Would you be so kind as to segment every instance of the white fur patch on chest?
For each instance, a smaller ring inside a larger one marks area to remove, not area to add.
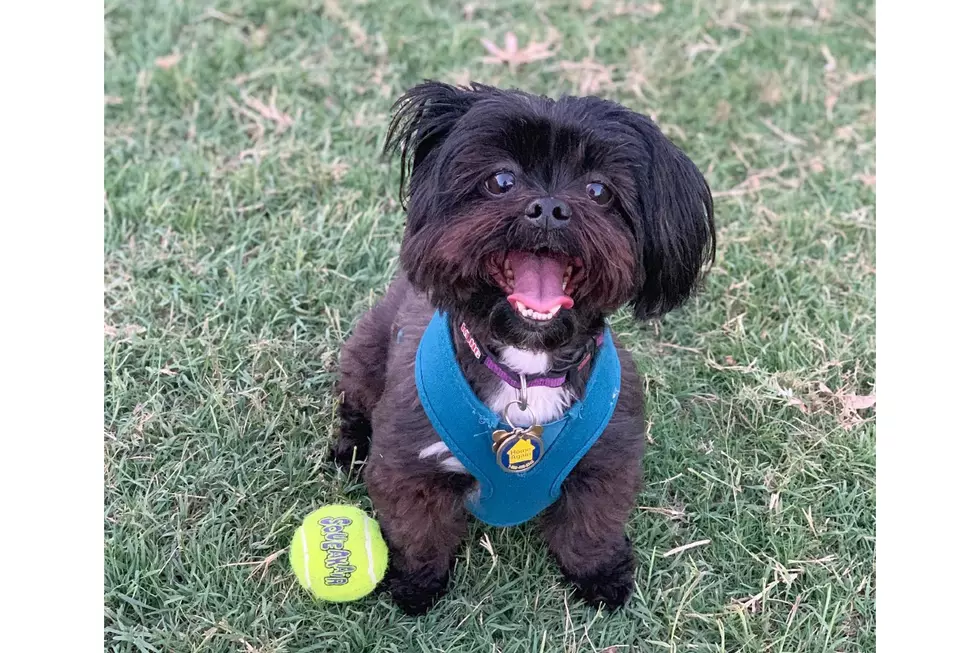
[[[555,388],[538,386],[528,388],[528,404],[539,425],[559,419],[574,399],[570,390],[563,386]],[[500,362],[515,372],[527,375],[545,373],[550,367],[550,356],[544,352],[535,352],[506,346],[499,356]],[[501,380],[496,390],[483,400],[492,410],[505,419],[504,412],[508,404],[518,399],[518,391]],[[531,416],[528,411],[520,411],[516,405],[510,408],[509,415],[515,426],[531,426]]]

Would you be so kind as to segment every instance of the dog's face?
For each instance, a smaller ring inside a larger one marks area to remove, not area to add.
[[[429,293],[435,306],[487,327],[495,341],[532,349],[553,349],[584,333],[594,333],[605,315],[630,302],[639,318],[663,314],[689,297],[714,251],[713,207],[709,188],[694,164],[662,134],[652,121],[619,105],[595,98],[566,97],[556,100],[478,85],[468,90],[428,81],[408,91],[397,103],[387,147],[402,147],[403,180],[410,163],[408,215],[400,262],[414,286]]]

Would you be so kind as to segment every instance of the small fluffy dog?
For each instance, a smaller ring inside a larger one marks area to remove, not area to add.
[[[402,196],[409,203],[399,271],[382,300],[361,318],[341,354],[341,428],[332,456],[343,466],[365,458],[366,483],[391,553],[386,583],[395,602],[409,614],[425,613],[446,589],[456,551],[466,531],[467,510],[492,523],[513,523],[505,513],[512,508],[518,522],[537,516],[543,537],[565,577],[586,602],[617,608],[626,601],[633,587],[634,555],[624,527],[641,483],[644,424],[642,386],[629,353],[604,335],[609,314],[627,303],[639,320],[662,315],[689,298],[714,256],[713,202],[709,186],[695,165],[645,116],[596,97],[549,98],[477,84],[465,88],[427,81],[409,90],[396,104],[385,149],[402,151]],[[535,479],[527,466],[560,459],[560,445],[577,437],[583,444],[554,479]],[[578,435],[547,436],[548,424],[564,424],[580,414],[578,403],[595,413]],[[427,337],[449,354],[423,379],[419,367]],[[482,517],[477,507],[493,487],[497,517]],[[603,365],[603,395],[592,400],[590,377]],[[473,423],[472,415],[485,416],[467,433],[445,433]],[[432,410],[459,411],[447,419],[433,419]],[[476,461],[483,451],[500,466]],[[446,380],[458,377],[467,381],[459,387]]]

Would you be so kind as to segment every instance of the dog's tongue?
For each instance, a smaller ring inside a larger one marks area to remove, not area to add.
[[[527,307],[540,313],[549,313],[556,305],[569,310],[575,302],[563,292],[562,283],[567,263],[561,260],[547,256],[539,256],[523,252],[514,252],[509,255],[510,264],[514,277],[514,292],[506,298],[516,309],[516,302],[520,302]]]

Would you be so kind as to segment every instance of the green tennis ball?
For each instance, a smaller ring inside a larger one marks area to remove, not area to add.
[[[388,549],[382,537],[378,523],[361,510],[353,506],[336,504],[323,507],[309,514],[294,534],[290,550],[290,565],[299,581],[315,598],[335,602],[353,601],[370,594],[383,578],[388,562]]]

